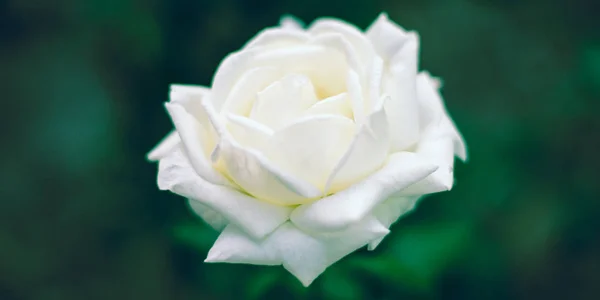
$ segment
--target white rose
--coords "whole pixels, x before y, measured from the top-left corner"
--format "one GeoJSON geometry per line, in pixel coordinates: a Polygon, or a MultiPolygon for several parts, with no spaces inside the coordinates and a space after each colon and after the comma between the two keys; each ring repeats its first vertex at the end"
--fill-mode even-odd
{"type": "Polygon", "coordinates": [[[150,160],[159,160],[158,187],[188,198],[194,211],[221,233],[208,255],[206,262],[225,262],[283,266],[307,286],[330,265],[364,245],[373,250],[389,232],[390,225],[412,208],[421,195],[449,190],[453,184],[453,162],[455,154],[464,160],[466,155],[464,142],[447,113],[438,90],[440,83],[425,72],[418,73],[418,34],[404,30],[382,14],[365,33],[351,25],[335,19],[319,19],[306,30],[291,19],[284,19],[280,27],[265,29],[238,51],[225,58],[218,68],[211,87],[176,85],[171,86],[170,102],[165,104],[176,129],[148,155],[150,160]]]}

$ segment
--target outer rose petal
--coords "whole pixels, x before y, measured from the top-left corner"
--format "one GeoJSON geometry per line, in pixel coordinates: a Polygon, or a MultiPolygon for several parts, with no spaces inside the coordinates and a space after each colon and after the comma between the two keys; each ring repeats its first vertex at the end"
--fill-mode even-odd
{"type": "Polygon", "coordinates": [[[290,219],[300,228],[315,232],[325,232],[342,230],[360,221],[366,216],[377,206],[393,194],[424,178],[435,171],[437,167],[421,159],[415,154],[408,152],[399,152],[391,155],[387,164],[380,170],[371,175],[364,180],[342,191],[309,204],[303,205],[294,210],[290,219]]]}
{"type": "Polygon", "coordinates": [[[287,16],[283,16],[280,20],[280,27],[284,29],[293,30],[303,31],[304,26],[302,21],[295,17],[291,15],[285,15],[287,16]]]}
{"type": "Polygon", "coordinates": [[[454,152],[461,160],[465,161],[467,157],[466,145],[463,138],[445,108],[444,102],[438,90],[439,86],[438,80],[432,78],[428,72],[421,72],[417,78],[417,88],[420,107],[420,114],[424,120],[422,128],[426,130],[429,125],[437,122],[438,126],[443,127],[451,135],[453,142],[454,152]]]}
{"type": "Polygon", "coordinates": [[[216,211],[212,209],[208,206],[199,201],[191,199],[188,199],[188,204],[193,211],[208,224],[216,230],[221,231],[230,223],[223,215],[216,211]]]}
{"type": "Polygon", "coordinates": [[[385,106],[386,112],[391,129],[392,152],[402,151],[412,146],[418,142],[419,138],[419,124],[418,103],[416,91],[416,83],[418,52],[418,38],[414,34],[403,46],[401,50],[395,55],[383,77],[383,92],[389,94],[393,100],[387,102],[385,106]]]}
{"type": "Polygon", "coordinates": [[[453,169],[454,159],[452,149],[452,141],[450,137],[434,137],[435,132],[429,132],[424,139],[420,142],[416,152],[420,157],[425,159],[438,166],[437,170],[429,176],[400,192],[401,195],[421,195],[451,190],[453,183],[453,169]]]}
{"type": "Polygon", "coordinates": [[[151,161],[157,161],[166,156],[177,148],[181,144],[181,140],[177,131],[173,131],[166,135],[161,142],[147,154],[147,159],[151,161]]]}
{"type": "Polygon", "coordinates": [[[253,198],[231,188],[213,184],[203,179],[195,173],[189,162],[181,151],[176,151],[159,161],[158,185],[161,190],[169,190],[175,193],[199,202],[217,212],[248,234],[256,238],[262,238],[287,220],[291,211],[289,207],[273,205],[253,198]]]}
{"type": "Polygon", "coordinates": [[[213,79],[211,91],[211,101],[214,108],[217,112],[221,111],[225,102],[226,102],[235,85],[246,70],[254,68],[259,66],[252,66],[251,64],[256,55],[264,50],[262,46],[249,49],[243,50],[229,54],[219,65],[213,79]]]}
{"type": "Polygon", "coordinates": [[[394,56],[402,49],[404,45],[409,39],[409,35],[407,31],[393,22],[389,20],[386,13],[382,13],[372,25],[366,30],[366,35],[373,45],[379,55],[386,61],[391,61],[394,56]]]}
{"type": "Polygon", "coordinates": [[[215,184],[228,185],[232,185],[229,181],[214,169],[208,159],[210,152],[214,146],[214,134],[211,130],[208,117],[201,108],[200,104],[205,95],[186,89],[182,89],[174,86],[171,93],[171,102],[165,104],[177,131],[182,140],[183,148],[196,172],[204,179],[215,184]]]}
{"type": "MultiPolygon", "coordinates": [[[[404,197],[393,196],[378,206],[373,210],[373,214],[375,218],[381,222],[384,226],[388,228],[400,218],[412,210],[420,196],[404,197]]],[[[371,241],[368,246],[368,250],[372,251],[380,244],[384,237],[371,241]]]]}
{"type": "Polygon", "coordinates": [[[266,46],[273,47],[280,47],[303,43],[309,39],[309,35],[302,31],[281,27],[279,28],[268,28],[262,31],[249,41],[244,47],[244,49],[250,49],[250,48],[266,46]]]}
{"type": "Polygon", "coordinates": [[[427,73],[420,73],[417,79],[418,94],[420,103],[420,110],[424,125],[422,136],[417,148],[416,152],[419,156],[427,159],[438,166],[438,170],[423,180],[409,187],[400,193],[404,195],[419,195],[450,190],[453,185],[453,176],[454,154],[466,160],[466,153],[464,143],[462,137],[452,122],[445,109],[440,95],[437,91],[437,87],[435,83],[427,73]]]}
{"type": "Polygon", "coordinates": [[[282,264],[286,269],[300,280],[303,285],[307,286],[328,267],[343,257],[368,243],[386,235],[390,231],[373,218],[367,218],[359,223],[343,231],[325,235],[305,233],[290,222],[285,223],[274,232],[263,240],[257,241],[251,239],[234,226],[230,225],[225,229],[209,252],[206,262],[248,263],[253,264],[276,265],[282,264]]]}

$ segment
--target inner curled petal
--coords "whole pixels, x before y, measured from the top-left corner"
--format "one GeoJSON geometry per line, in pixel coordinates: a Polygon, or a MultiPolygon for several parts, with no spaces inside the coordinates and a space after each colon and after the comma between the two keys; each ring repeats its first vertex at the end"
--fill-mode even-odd
{"type": "Polygon", "coordinates": [[[255,66],[266,66],[279,67],[285,74],[293,73],[306,75],[311,81],[314,86],[316,95],[320,99],[339,94],[345,91],[345,73],[348,68],[344,56],[339,51],[320,45],[301,45],[296,46],[263,51],[255,56],[252,65],[255,66]]]}
{"type": "Polygon", "coordinates": [[[348,93],[342,93],[337,95],[329,97],[320,101],[316,103],[305,111],[303,115],[336,115],[343,116],[350,119],[354,118],[351,104],[350,99],[348,93]]]}
{"type": "Polygon", "coordinates": [[[303,113],[308,108],[317,102],[317,97],[313,87],[309,78],[305,75],[292,73],[286,76],[270,85],[262,91],[258,93],[257,97],[249,117],[273,129],[279,129],[303,113]]]}
{"type": "Polygon", "coordinates": [[[233,123],[237,127],[234,131],[227,124],[221,115],[217,114],[210,102],[203,99],[199,106],[207,116],[211,126],[218,135],[219,141],[211,156],[215,168],[224,174],[243,189],[244,191],[258,199],[283,205],[293,205],[307,202],[321,195],[321,191],[309,182],[302,180],[293,174],[285,171],[268,159],[263,152],[253,147],[246,147],[233,137],[233,133],[239,130],[241,136],[254,136],[267,135],[264,140],[268,139],[269,130],[263,130],[263,126],[248,126],[252,123],[247,120],[233,123]]]}

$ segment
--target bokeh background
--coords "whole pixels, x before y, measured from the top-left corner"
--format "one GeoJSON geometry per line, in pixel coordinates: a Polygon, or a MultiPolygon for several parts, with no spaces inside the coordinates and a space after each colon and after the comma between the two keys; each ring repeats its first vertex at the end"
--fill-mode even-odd
{"type": "Polygon", "coordinates": [[[0,299],[524,299],[600,299],[600,117],[600,2],[591,0],[339,0],[221,0],[217,1],[149,0],[0,0],[0,141],[0,299]],[[444,79],[443,91],[449,110],[469,144],[470,162],[456,165],[456,185],[452,191],[424,198],[417,210],[394,225],[391,234],[374,253],[363,250],[344,258],[305,289],[282,268],[202,263],[217,234],[192,215],[182,198],[156,189],[156,165],[146,162],[145,155],[172,127],[163,107],[170,83],[210,84],[215,67],[226,54],[240,47],[261,28],[275,25],[282,14],[292,14],[309,23],[319,16],[336,16],[365,28],[384,10],[393,20],[422,35],[421,67],[444,79]]]}

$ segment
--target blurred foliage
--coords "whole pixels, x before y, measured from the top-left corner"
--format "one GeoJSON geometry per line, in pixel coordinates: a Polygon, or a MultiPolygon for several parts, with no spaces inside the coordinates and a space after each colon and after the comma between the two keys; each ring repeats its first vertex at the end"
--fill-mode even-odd
{"type": "Polygon", "coordinates": [[[598,181],[600,138],[600,4],[592,0],[373,0],[303,1],[231,0],[209,1],[107,0],[0,0],[0,85],[2,92],[0,198],[0,299],[506,299],[598,299],[600,295],[600,190],[598,181]],[[208,85],[220,60],[266,26],[275,25],[281,15],[291,13],[308,23],[320,16],[336,16],[365,28],[382,11],[387,11],[392,19],[422,35],[422,68],[444,79],[444,94],[448,108],[468,142],[470,157],[468,164],[456,163],[456,187],[450,192],[426,197],[415,211],[392,227],[392,232],[375,252],[362,250],[335,264],[307,290],[281,268],[201,263],[217,234],[192,216],[182,198],[158,190],[155,184],[156,166],[146,162],[144,156],[172,127],[163,107],[170,82],[208,85]]]}

